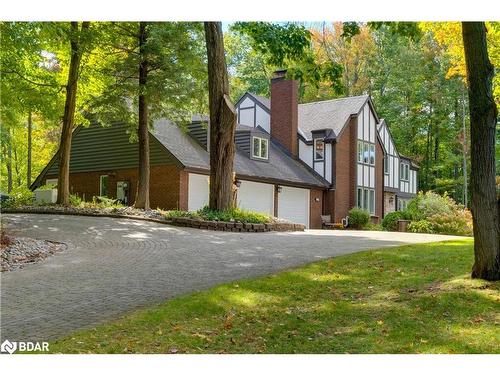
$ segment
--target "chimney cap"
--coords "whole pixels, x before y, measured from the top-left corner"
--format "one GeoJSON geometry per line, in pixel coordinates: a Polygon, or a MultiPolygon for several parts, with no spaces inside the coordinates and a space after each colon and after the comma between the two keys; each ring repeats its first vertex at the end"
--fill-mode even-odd
{"type": "Polygon", "coordinates": [[[287,69],[280,69],[273,72],[273,79],[280,78],[285,78],[287,73],[287,69]]]}

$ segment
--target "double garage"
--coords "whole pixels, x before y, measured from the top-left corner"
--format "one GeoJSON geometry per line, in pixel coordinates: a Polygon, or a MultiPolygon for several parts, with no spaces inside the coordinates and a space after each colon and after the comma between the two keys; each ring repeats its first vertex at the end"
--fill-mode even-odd
{"type": "MultiPolygon", "coordinates": [[[[240,208],[275,216],[275,211],[279,218],[289,220],[295,223],[303,224],[309,229],[310,207],[310,190],[302,188],[284,186],[244,180],[242,180],[237,192],[237,203],[240,208]]],[[[203,207],[208,203],[209,189],[209,176],[199,174],[189,173],[188,194],[188,210],[195,211],[203,207]]]]}

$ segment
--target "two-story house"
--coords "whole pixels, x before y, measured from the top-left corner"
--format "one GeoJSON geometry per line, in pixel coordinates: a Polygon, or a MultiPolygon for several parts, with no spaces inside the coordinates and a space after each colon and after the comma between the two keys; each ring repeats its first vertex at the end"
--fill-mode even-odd
{"type": "MultiPolygon", "coordinates": [[[[383,129],[389,134],[387,126],[379,120],[371,99],[367,95],[303,104],[298,104],[298,85],[296,81],[287,79],[285,71],[277,71],[271,82],[271,99],[247,93],[236,103],[238,122],[235,133],[236,154],[234,163],[236,200],[240,207],[284,218],[314,228],[321,228],[321,215],[330,214],[334,222],[340,222],[352,207],[359,206],[369,211],[374,221],[380,220],[386,210],[385,193],[394,193],[402,202],[416,192],[416,169],[410,160],[398,155],[393,144],[390,154],[383,129]],[[387,189],[385,165],[389,155],[398,157],[389,170],[406,170],[397,176],[405,175],[408,164],[408,179],[400,179],[400,188],[387,189]]],[[[150,195],[151,206],[166,209],[197,210],[208,203],[209,181],[209,137],[210,125],[207,117],[197,116],[185,131],[168,120],[156,120],[150,134],[150,154],[151,162],[150,195]]],[[[86,199],[101,195],[117,198],[128,204],[134,201],[138,182],[138,144],[130,142],[127,127],[120,123],[79,127],[74,131],[70,164],[70,191],[86,199]]],[[[32,189],[48,182],[57,183],[59,152],[52,159],[33,184],[32,189]]]]}

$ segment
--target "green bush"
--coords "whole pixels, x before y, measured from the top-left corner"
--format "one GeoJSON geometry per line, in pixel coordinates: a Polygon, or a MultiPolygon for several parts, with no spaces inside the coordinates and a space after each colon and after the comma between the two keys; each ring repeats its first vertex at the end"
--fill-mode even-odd
{"type": "Polygon", "coordinates": [[[71,206],[77,207],[81,207],[84,203],[82,199],[77,195],[70,195],[69,200],[71,206]]]}
{"type": "Polygon", "coordinates": [[[348,226],[357,229],[363,229],[367,227],[370,221],[370,213],[367,211],[356,207],[351,209],[348,213],[349,221],[348,226]]]}
{"type": "Polygon", "coordinates": [[[1,205],[7,207],[15,207],[27,205],[32,205],[34,201],[34,193],[26,187],[19,187],[11,192],[8,199],[1,205]]]}
{"type": "Polygon", "coordinates": [[[409,232],[418,233],[434,233],[433,229],[432,228],[432,223],[427,220],[424,219],[416,221],[413,221],[408,224],[408,230],[409,232]]]}
{"type": "Polygon", "coordinates": [[[407,218],[412,220],[408,228],[411,232],[449,234],[454,235],[472,235],[472,217],[470,212],[462,205],[457,203],[450,197],[446,193],[442,196],[430,191],[425,193],[420,192],[415,198],[410,201],[406,212],[407,218]]]}
{"type": "Polygon", "coordinates": [[[211,210],[207,205],[201,209],[195,212],[174,210],[170,211],[166,214],[167,218],[185,217],[192,218],[197,218],[208,221],[216,221],[233,222],[231,221],[246,223],[266,223],[271,221],[270,216],[263,214],[245,210],[238,208],[233,208],[223,211],[211,210]]]}
{"type": "Polygon", "coordinates": [[[49,190],[56,189],[57,187],[57,185],[53,184],[45,184],[47,185],[43,185],[37,188],[36,190],[49,190]]]}
{"type": "Polygon", "coordinates": [[[400,211],[396,211],[386,214],[382,221],[382,226],[384,230],[391,231],[397,231],[398,229],[398,220],[402,220],[406,218],[407,216],[406,212],[400,211]]]}
{"type": "Polygon", "coordinates": [[[407,212],[411,220],[422,220],[436,214],[451,214],[455,211],[464,208],[460,205],[459,205],[450,197],[446,193],[442,196],[431,191],[425,193],[421,192],[408,203],[407,212]]]}

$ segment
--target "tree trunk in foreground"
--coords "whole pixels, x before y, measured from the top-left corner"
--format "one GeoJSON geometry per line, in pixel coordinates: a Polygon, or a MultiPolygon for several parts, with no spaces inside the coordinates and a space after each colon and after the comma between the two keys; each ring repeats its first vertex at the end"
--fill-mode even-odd
{"type": "Polygon", "coordinates": [[[71,32],[70,36],[71,54],[70,66],[66,88],[66,95],[64,112],[61,136],[59,152],[60,156],[59,164],[58,183],[58,190],[57,203],[65,205],[69,205],[69,168],[71,147],[72,135],[74,124],[74,119],[76,103],[77,86],[82,55],[82,47],[81,34],[89,28],[90,22],[83,22],[80,30],[77,22],[71,22],[71,32]]]}
{"type": "Polygon", "coordinates": [[[150,210],[149,191],[150,170],[149,149],[148,113],[148,108],[146,88],[148,72],[148,62],[146,54],[146,44],[148,35],[146,22],[140,22],[139,41],[140,58],[139,73],[139,121],[138,128],[139,150],[139,181],[136,198],[134,205],[137,208],[141,208],[146,210],[150,210]]]}
{"type": "Polygon", "coordinates": [[[27,144],[27,187],[29,188],[31,184],[31,176],[32,154],[32,115],[31,110],[28,115],[28,123],[27,144]]]}
{"type": "Polygon", "coordinates": [[[224,51],[222,27],[220,22],[204,22],[208,63],[209,98],[210,120],[210,183],[209,208],[216,210],[225,210],[232,207],[233,183],[233,165],[235,149],[234,142],[234,135],[236,123],[236,110],[229,97],[229,83],[224,51]]]}
{"type": "Polygon", "coordinates": [[[471,202],[474,230],[474,247],[475,259],[471,277],[489,280],[500,280],[500,226],[498,203],[495,186],[495,129],[497,117],[497,110],[492,94],[492,79],[495,71],[488,58],[486,38],[486,28],[484,22],[462,22],[462,28],[467,74],[471,127],[471,174],[470,178],[471,202]]]}

